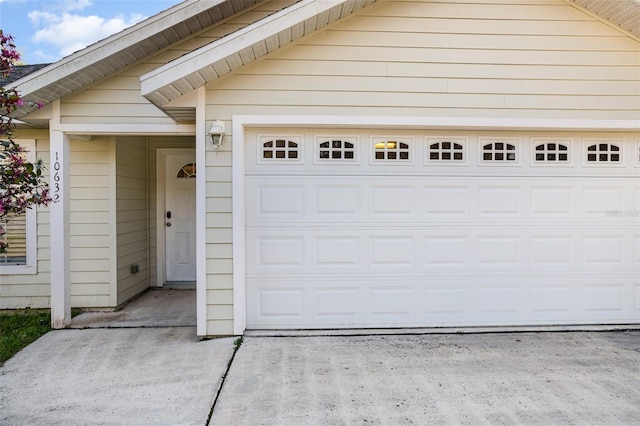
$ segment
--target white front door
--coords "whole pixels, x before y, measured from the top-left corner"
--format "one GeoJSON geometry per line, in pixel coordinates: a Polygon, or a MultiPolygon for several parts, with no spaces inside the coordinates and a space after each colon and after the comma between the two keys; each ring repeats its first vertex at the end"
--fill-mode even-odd
{"type": "Polygon", "coordinates": [[[170,154],[165,157],[165,201],[164,218],[165,240],[165,278],[167,282],[184,281],[196,281],[196,254],[195,233],[196,183],[195,154],[190,150],[185,150],[178,154],[170,154]]]}

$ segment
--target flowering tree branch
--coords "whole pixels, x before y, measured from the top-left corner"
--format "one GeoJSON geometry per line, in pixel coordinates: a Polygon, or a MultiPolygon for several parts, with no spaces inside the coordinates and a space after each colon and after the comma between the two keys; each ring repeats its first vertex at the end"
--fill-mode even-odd
{"type": "MultiPolygon", "coordinates": [[[[2,224],[7,222],[9,217],[24,214],[27,209],[35,205],[48,205],[51,201],[48,184],[44,181],[42,174],[44,169],[41,159],[33,163],[25,160],[25,149],[13,141],[13,131],[15,127],[10,114],[25,104],[16,90],[0,87],[0,237],[7,233],[2,224]]],[[[0,29],[0,72],[4,78],[10,73],[15,63],[20,57],[13,43],[13,38],[9,35],[5,35],[0,29]]],[[[0,253],[6,253],[8,245],[0,240],[0,253]]],[[[41,107],[40,103],[34,106],[41,107]]]]}

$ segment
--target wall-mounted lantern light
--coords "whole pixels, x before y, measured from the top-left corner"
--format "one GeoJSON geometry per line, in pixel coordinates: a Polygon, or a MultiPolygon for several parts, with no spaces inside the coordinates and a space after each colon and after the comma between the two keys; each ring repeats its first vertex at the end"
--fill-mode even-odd
{"type": "Polygon", "coordinates": [[[222,144],[225,130],[225,126],[223,122],[219,120],[215,120],[209,132],[209,136],[210,136],[213,148],[217,151],[219,150],[222,144]]]}

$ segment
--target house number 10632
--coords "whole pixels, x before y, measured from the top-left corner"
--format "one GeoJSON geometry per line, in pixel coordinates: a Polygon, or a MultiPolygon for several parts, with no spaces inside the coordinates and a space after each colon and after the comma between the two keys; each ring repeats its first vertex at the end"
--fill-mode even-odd
{"type": "Polygon", "coordinates": [[[55,161],[53,165],[54,172],[53,179],[54,183],[53,184],[53,201],[59,201],[60,197],[60,171],[61,165],[59,161],[59,153],[55,151],[55,161]]]}

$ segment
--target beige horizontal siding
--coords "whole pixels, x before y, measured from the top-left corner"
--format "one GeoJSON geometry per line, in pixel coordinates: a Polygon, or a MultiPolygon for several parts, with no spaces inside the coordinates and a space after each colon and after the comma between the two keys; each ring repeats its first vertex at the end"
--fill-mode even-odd
{"type": "Polygon", "coordinates": [[[355,107],[361,115],[410,115],[549,118],[595,118],[628,119],[638,118],[640,86],[640,50],[638,42],[562,1],[469,1],[465,0],[415,1],[399,1],[389,0],[365,9],[352,18],[332,26],[222,80],[209,85],[212,109],[240,114],[328,114],[349,115],[355,107]]]}
{"type": "MultiPolygon", "coordinates": [[[[71,304],[75,307],[103,307],[110,306],[110,284],[109,236],[112,231],[109,222],[109,193],[108,188],[112,173],[109,142],[106,138],[97,138],[89,142],[71,140],[70,181],[71,192],[70,209],[71,224],[70,234],[71,304]]],[[[48,208],[39,208],[37,215],[38,273],[31,275],[0,275],[0,309],[37,308],[48,308],[50,293],[50,224],[48,208]]],[[[37,138],[37,157],[42,159],[48,168],[49,154],[48,132],[44,131],[27,131],[18,131],[16,137],[27,138],[33,136],[37,138]]],[[[49,180],[49,170],[45,170],[45,179],[49,180]]]]}
{"type": "Polygon", "coordinates": [[[71,176],[70,229],[70,246],[74,254],[88,250],[96,255],[89,258],[85,255],[76,258],[71,254],[71,304],[75,307],[104,307],[113,306],[110,302],[112,282],[109,250],[111,234],[113,230],[109,215],[111,195],[109,189],[115,166],[112,162],[112,148],[107,137],[100,137],[88,142],[72,140],[70,144],[71,156],[70,172],[71,176]]]}
{"type": "Polygon", "coordinates": [[[150,285],[149,278],[149,267],[148,198],[148,154],[147,139],[143,137],[116,138],[116,201],[117,263],[117,305],[121,304],[147,289],[150,285]],[[139,273],[131,273],[132,265],[138,265],[139,273]]]}
{"type": "MultiPolygon", "coordinates": [[[[206,153],[207,166],[206,171],[206,201],[205,209],[207,213],[205,217],[206,227],[206,242],[207,294],[206,298],[207,308],[206,334],[211,335],[228,335],[233,333],[233,302],[232,291],[233,263],[232,256],[233,248],[232,241],[233,237],[232,228],[232,170],[231,166],[232,158],[230,149],[233,136],[228,132],[228,140],[217,153],[210,150],[206,153]]],[[[230,120],[226,128],[231,129],[230,120]]],[[[218,116],[224,117],[225,113],[218,116]]]]}

